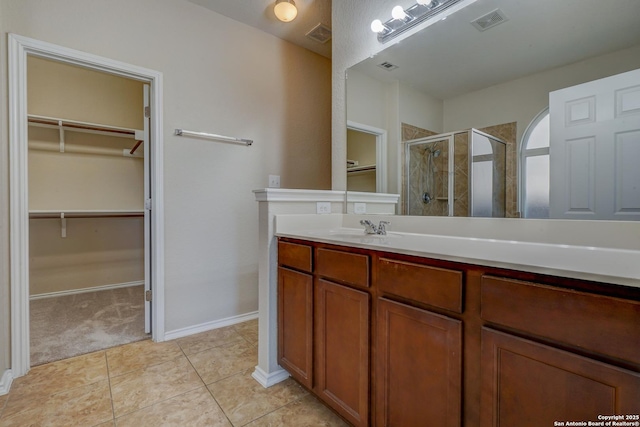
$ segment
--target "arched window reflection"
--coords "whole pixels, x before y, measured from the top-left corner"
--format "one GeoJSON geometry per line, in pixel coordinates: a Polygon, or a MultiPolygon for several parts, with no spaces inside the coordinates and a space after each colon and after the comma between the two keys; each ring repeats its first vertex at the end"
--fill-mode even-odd
{"type": "Polygon", "coordinates": [[[533,119],[525,132],[520,149],[521,181],[521,208],[522,216],[526,218],[549,218],[549,144],[550,140],[549,133],[549,111],[547,107],[533,119]]]}

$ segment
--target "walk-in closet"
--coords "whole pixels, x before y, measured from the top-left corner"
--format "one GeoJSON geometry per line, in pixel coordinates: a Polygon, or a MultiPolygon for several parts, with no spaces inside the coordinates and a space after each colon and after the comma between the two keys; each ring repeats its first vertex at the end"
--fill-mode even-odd
{"type": "Polygon", "coordinates": [[[148,305],[145,301],[145,277],[149,275],[145,259],[149,227],[145,223],[145,182],[149,174],[145,159],[149,136],[145,107],[145,86],[142,82],[73,65],[30,56],[27,64],[29,251],[30,337],[31,366],[148,338],[148,305]]]}

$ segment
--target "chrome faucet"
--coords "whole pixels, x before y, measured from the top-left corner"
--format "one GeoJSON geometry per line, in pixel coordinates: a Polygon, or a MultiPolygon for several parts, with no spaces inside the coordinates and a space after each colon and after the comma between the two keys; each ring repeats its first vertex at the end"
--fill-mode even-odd
{"type": "Polygon", "coordinates": [[[381,221],[377,227],[374,223],[367,219],[365,219],[360,221],[359,223],[365,227],[365,233],[368,234],[386,235],[386,226],[391,223],[387,221],[381,221]]]}

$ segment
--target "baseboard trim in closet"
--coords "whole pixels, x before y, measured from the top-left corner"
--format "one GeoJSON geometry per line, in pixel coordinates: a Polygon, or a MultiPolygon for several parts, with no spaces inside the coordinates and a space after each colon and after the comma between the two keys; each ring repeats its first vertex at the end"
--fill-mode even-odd
{"type": "Polygon", "coordinates": [[[61,291],[39,294],[34,295],[30,295],[29,299],[32,300],[55,297],[70,295],[79,294],[90,292],[107,290],[127,287],[143,285],[145,283],[143,279],[142,281],[137,281],[120,283],[86,288],[77,289],[61,291]]]}
{"type": "Polygon", "coordinates": [[[254,311],[249,313],[209,322],[165,332],[165,341],[171,340],[184,337],[198,333],[229,326],[258,318],[258,311],[254,311]]]}

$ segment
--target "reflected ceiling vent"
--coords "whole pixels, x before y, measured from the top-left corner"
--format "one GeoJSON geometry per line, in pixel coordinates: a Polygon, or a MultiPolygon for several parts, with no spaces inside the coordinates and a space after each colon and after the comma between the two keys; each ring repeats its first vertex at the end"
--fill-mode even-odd
{"type": "Polygon", "coordinates": [[[471,23],[474,27],[480,31],[484,31],[495,26],[500,24],[508,20],[505,14],[499,8],[493,11],[474,20],[471,23]]]}
{"type": "Polygon", "coordinates": [[[309,38],[319,43],[323,44],[330,40],[332,35],[331,29],[325,25],[319,23],[308,32],[304,35],[309,38]]]}
{"type": "Polygon", "coordinates": [[[377,66],[382,68],[388,71],[390,71],[398,68],[398,66],[386,61],[382,63],[377,65],[377,66]]]}

